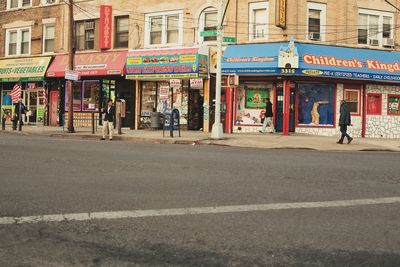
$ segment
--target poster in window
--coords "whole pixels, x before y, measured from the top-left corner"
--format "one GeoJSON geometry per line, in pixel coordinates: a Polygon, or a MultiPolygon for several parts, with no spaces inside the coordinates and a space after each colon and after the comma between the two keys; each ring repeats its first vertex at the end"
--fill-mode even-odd
{"type": "Polygon", "coordinates": [[[246,103],[245,107],[248,108],[252,108],[256,109],[265,108],[265,100],[268,96],[268,91],[255,89],[247,89],[246,92],[246,103]]]}
{"type": "Polygon", "coordinates": [[[389,96],[388,99],[388,114],[391,115],[400,115],[400,96],[389,96]]]}

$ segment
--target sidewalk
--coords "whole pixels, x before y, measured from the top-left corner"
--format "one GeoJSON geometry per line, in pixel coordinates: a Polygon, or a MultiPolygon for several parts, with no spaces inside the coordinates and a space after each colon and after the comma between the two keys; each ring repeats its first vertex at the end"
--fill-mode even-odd
{"type": "MultiPolygon", "coordinates": [[[[169,137],[169,132],[165,131],[165,137],[163,138],[162,130],[131,130],[128,128],[122,128],[122,135],[118,135],[115,130],[113,139],[117,141],[129,141],[145,143],[176,144],[222,145],[225,146],[248,147],[278,149],[306,149],[326,151],[391,151],[400,152],[400,139],[355,138],[350,145],[346,144],[340,145],[336,143],[338,136],[329,137],[300,134],[292,134],[288,136],[284,136],[278,133],[274,134],[262,134],[258,133],[242,134],[225,134],[223,140],[213,140],[210,133],[205,133],[198,131],[181,131],[181,137],[178,137],[178,131],[174,131],[174,138],[169,137]]],[[[101,127],[93,135],[90,128],[79,127],[75,133],[71,134],[61,127],[37,126],[24,126],[22,132],[16,131],[12,131],[9,125],[4,132],[0,130],[0,134],[33,135],[60,138],[67,138],[93,140],[100,140],[101,136],[101,127]]],[[[107,140],[101,142],[110,142],[107,140]]]]}

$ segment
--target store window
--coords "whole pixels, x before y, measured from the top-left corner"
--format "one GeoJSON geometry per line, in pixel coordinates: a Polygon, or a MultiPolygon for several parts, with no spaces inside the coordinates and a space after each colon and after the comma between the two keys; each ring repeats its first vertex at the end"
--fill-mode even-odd
{"type": "Polygon", "coordinates": [[[388,106],[387,111],[388,109],[388,115],[400,115],[400,95],[388,95],[388,106]]]}
{"type": "Polygon", "coordinates": [[[75,22],[75,47],[77,51],[92,50],[98,49],[98,21],[96,20],[89,20],[87,21],[79,21],[75,22]]]}
{"type": "Polygon", "coordinates": [[[313,3],[309,2],[308,5],[308,21],[307,19],[308,25],[308,40],[317,41],[324,41],[325,39],[326,15],[326,6],[325,4],[313,3]]]}
{"type": "MultiPolygon", "coordinates": [[[[217,30],[217,24],[218,26],[217,19],[217,10],[214,8],[209,8],[205,9],[201,14],[199,20],[199,35],[201,32],[208,31],[213,31],[217,30]]],[[[204,37],[200,36],[200,41],[214,41],[218,40],[216,36],[208,36],[204,37]]]]}
{"type": "Polygon", "coordinates": [[[147,14],[145,16],[145,46],[164,45],[175,45],[182,44],[183,40],[183,11],[176,11],[172,12],[163,12],[147,14]]]}
{"type": "Polygon", "coordinates": [[[367,95],[367,115],[381,115],[382,111],[382,95],[380,94],[373,94],[371,93],[367,95]]]}
{"type": "Polygon", "coordinates": [[[157,83],[155,82],[143,82],[142,85],[141,113],[141,117],[150,117],[151,113],[155,111],[157,106],[157,83]]]}
{"type": "Polygon", "coordinates": [[[302,83],[298,85],[298,125],[303,126],[334,126],[335,102],[335,88],[334,84],[314,84],[302,83]]]}
{"type": "Polygon", "coordinates": [[[239,86],[236,92],[236,106],[235,125],[262,125],[261,119],[263,116],[263,111],[265,108],[265,99],[269,97],[272,90],[272,84],[245,83],[239,86]]]}
{"type": "Polygon", "coordinates": [[[344,99],[347,103],[350,111],[352,115],[360,115],[360,98],[361,96],[360,89],[355,89],[345,88],[344,91],[344,99]]]}
{"type": "Polygon", "coordinates": [[[20,28],[18,29],[11,29],[6,31],[6,56],[21,55],[29,55],[30,53],[31,41],[31,28],[20,28]]]}
{"type": "Polygon", "coordinates": [[[249,40],[266,39],[267,39],[268,31],[268,2],[259,2],[255,3],[250,3],[249,6],[249,40]]]}
{"type": "Polygon", "coordinates": [[[43,53],[50,53],[54,52],[54,48],[55,32],[55,28],[54,24],[48,24],[43,26],[43,53]]]}
{"type": "Polygon", "coordinates": [[[115,48],[126,48],[128,47],[129,27],[129,18],[128,16],[124,16],[122,17],[116,17],[115,20],[115,48]]]}
{"type": "Polygon", "coordinates": [[[360,9],[358,16],[358,43],[373,46],[394,47],[393,32],[393,15],[392,13],[370,10],[360,9]]]}
{"type": "MultiPolygon", "coordinates": [[[[76,82],[73,82],[73,111],[99,111],[99,104],[100,82],[98,81],[80,81],[76,82]]],[[[67,112],[69,107],[68,96],[69,91],[68,88],[68,82],[66,86],[65,103],[65,109],[67,112]]]]}

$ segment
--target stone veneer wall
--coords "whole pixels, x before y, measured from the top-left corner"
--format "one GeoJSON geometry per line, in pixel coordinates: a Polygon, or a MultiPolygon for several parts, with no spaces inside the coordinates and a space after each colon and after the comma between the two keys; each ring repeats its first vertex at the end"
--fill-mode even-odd
{"type": "Polygon", "coordinates": [[[382,94],[382,111],[381,115],[367,115],[366,128],[366,137],[373,138],[400,138],[400,116],[389,115],[387,114],[388,94],[400,94],[400,86],[376,85],[371,84],[367,86],[367,93],[375,93],[382,94]]]}

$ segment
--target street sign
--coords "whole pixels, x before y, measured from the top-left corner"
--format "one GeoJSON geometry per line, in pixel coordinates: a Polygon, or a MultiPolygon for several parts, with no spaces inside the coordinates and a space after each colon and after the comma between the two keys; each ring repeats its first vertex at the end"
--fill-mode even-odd
{"type": "Polygon", "coordinates": [[[217,30],[207,30],[209,31],[204,31],[200,32],[200,36],[203,37],[208,37],[217,36],[217,30]]]}
{"type": "Polygon", "coordinates": [[[78,81],[79,79],[79,72],[77,71],[65,70],[65,79],[68,80],[78,81]]]}
{"type": "Polygon", "coordinates": [[[223,37],[223,42],[227,42],[234,43],[238,40],[234,37],[223,37]]]}

